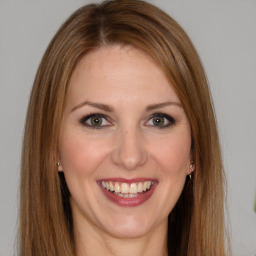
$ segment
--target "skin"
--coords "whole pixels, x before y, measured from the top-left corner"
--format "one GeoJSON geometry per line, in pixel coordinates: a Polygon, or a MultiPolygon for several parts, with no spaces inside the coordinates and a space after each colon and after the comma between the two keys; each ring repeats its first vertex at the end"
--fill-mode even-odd
{"type": "Polygon", "coordinates": [[[71,194],[70,202],[73,214],[75,235],[78,255],[132,255],[137,256],[148,255],[166,255],[166,245],[167,219],[169,214],[175,205],[182,191],[186,177],[189,173],[191,140],[190,125],[179,99],[163,73],[154,61],[143,52],[131,46],[114,45],[102,47],[82,58],[72,74],[67,95],[66,105],[64,111],[59,140],[59,171],[63,171],[71,194]],[[131,179],[141,177],[159,181],[151,197],[141,205],[134,207],[127,207],[119,206],[108,200],[98,185],[96,181],[117,177],[131,179]],[[90,118],[83,123],[84,117],[94,113],[99,113],[105,115],[107,119],[102,119],[102,125],[97,129],[91,127],[90,118]],[[162,129],[154,124],[152,117],[156,113],[163,113],[175,119],[174,123],[160,117],[164,124],[162,129]],[[89,105],[84,102],[108,105],[108,109],[93,105],[89,105]],[[167,102],[167,105],[146,109],[150,106],[167,102]]]}

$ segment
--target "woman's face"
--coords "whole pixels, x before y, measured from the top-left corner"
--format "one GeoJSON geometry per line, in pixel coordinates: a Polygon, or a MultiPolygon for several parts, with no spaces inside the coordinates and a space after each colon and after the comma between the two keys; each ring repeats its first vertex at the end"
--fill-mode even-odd
{"type": "Polygon", "coordinates": [[[70,200],[75,226],[79,230],[103,232],[113,236],[125,238],[142,236],[157,230],[166,230],[168,214],[172,211],[182,191],[186,177],[189,172],[191,139],[190,127],[189,122],[179,99],[161,70],[151,58],[141,51],[129,46],[114,45],[101,48],[83,57],[72,74],[67,95],[67,100],[64,112],[59,140],[59,171],[63,171],[71,194],[70,200]]]}

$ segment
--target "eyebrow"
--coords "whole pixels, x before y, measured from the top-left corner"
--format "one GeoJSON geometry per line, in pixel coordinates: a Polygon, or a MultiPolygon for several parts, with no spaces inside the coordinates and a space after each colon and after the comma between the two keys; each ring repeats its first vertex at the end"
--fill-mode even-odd
{"type": "MultiPolygon", "coordinates": [[[[108,112],[113,112],[113,108],[105,104],[90,102],[91,101],[86,101],[79,104],[73,108],[72,108],[71,112],[72,112],[82,107],[87,105],[88,106],[94,107],[105,111],[108,112]]],[[[181,103],[175,102],[163,102],[165,103],[153,104],[146,107],[146,111],[151,111],[160,108],[172,105],[177,106],[181,108],[183,108],[181,103]]]]}
{"type": "Polygon", "coordinates": [[[149,111],[150,111],[160,108],[172,105],[177,106],[181,108],[183,108],[182,104],[178,102],[163,102],[165,103],[154,104],[147,106],[146,110],[149,111]]]}
{"type": "Polygon", "coordinates": [[[97,103],[86,101],[84,102],[83,102],[79,104],[73,108],[72,108],[71,112],[72,112],[78,109],[79,108],[80,108],[87,105],[93,107],[103,110],[107,112],[113,112],[113,108],[105,104],[97,103]]]}

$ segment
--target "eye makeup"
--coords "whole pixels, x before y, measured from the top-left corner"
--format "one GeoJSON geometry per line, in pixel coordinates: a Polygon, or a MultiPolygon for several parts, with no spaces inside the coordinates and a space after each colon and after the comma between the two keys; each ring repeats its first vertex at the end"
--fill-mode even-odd
{"type": "Polygon", "coordinates": [[[162,129],[167,128],[176,124],[176,120],[171,116],[167,114],[163,113],[154,113],[146,123],[145,125],[148,126],[150,126],[154,128],[162,129]]]}
{"type": "MultiPolygon", "coordinates": [[[[79,123],[86,127],[93,129],[100,129],[108,127],[112,125],[112,123],[108,120],[110,119],[107,115],[99,113],[93,113],[86,115],[80,119],[79,123]]],[[[170,127],[176,124],[176,120],[171,116],[167,114],[163,113],[153,113],[144,124],[145,126],[154,128],[158,129],[162,129],[170,127]]]]}
{"type": "Polygon", "coordinates": [[[81,124],[89,128],[95,129],[99,129],[103,128],[107,126],[111,126],[111,124],[108,120],[107,116],[103,114],[99,113],[94,113],[87,115],[83,117],[80,121],[81,124]]]}

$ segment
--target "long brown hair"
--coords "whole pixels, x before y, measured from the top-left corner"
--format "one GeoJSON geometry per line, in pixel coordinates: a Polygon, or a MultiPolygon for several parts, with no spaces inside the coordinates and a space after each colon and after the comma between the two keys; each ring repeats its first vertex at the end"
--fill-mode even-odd
{"type": "Polygon", "coordinates": [[[39,67],[31,94],[27,115],[23,145],[21,174],[20,197],[20,256],[68,256],[75,255],[75,243],[73,234],[72,215],[69,203],[69,193],[64,176],[57,173],[57,153],[59,132],[68,84],[71,74],[79,60],[89,52],[105,45],[118,44],[127,44],[139,48],[153,58],[165,73],[181,101],[190,122],[192,138],[192,151],[196,169],[191,180],[186,183],[179,201],[169,216],[168,237],[168,250],[170,255],[182,256],[186,255],[193,256],[225,256],[224,199],[224,176],[218,136],[212,102],[205,74],[197,53],[190,40],[183,30],[173,19],[153,5],[137,0],[114,0],[96,4],[86,5],[75,12],[61,27],[51,42],[46,51],[39,67]]]}

